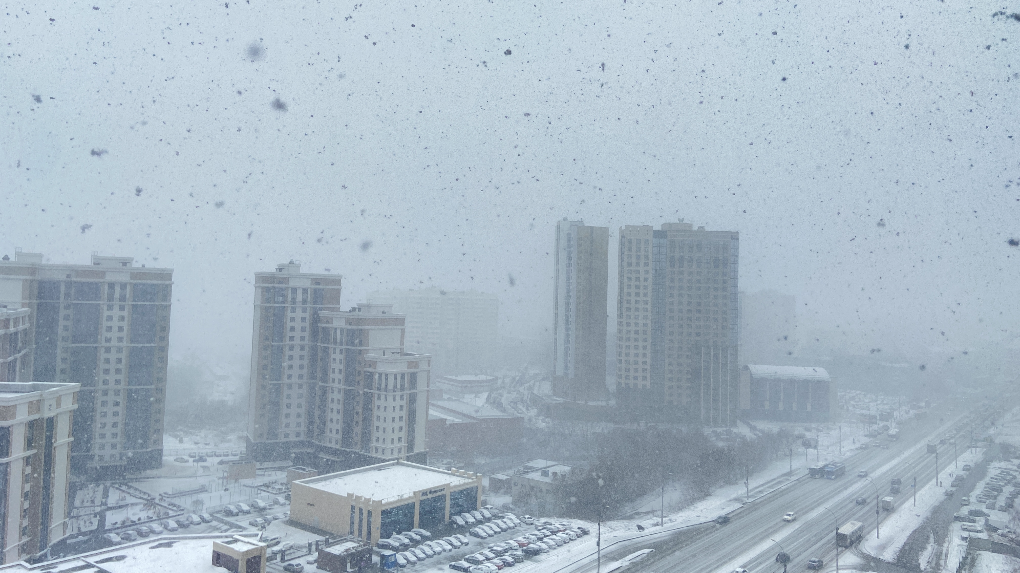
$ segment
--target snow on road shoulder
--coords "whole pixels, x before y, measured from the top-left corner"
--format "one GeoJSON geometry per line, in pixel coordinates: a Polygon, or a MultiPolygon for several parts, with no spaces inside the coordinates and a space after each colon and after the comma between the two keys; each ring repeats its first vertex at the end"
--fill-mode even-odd
{"type": "MultiPolygon", "coordinates": [[[[938,504],[945,499],[946,487],[938,487],[933,481],[917,492],[917,503],[915,508],[910,492],[905,487],[906,495],[899,495],[897,501],[900,505],[882,520],[880,528],[881,535],[878,539],[872,535],[866,536],[860,547],[865,553],[888,562],[894,562],[900,550],[910,535],[927,517],[938,504]]],[[[975,463],[983,454],[982,452],[974,453],[967,451],[959,457],[960,463],[975,463]]]]}

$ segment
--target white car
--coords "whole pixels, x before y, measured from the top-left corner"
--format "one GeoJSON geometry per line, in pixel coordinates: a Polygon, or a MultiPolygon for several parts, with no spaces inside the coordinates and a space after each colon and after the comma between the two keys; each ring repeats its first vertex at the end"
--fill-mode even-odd
{"type": "Polygon", "coordinates": [[[783,521],[787,522],[791,522],[795,520],[796,516],[795,512],[790,511],[792,512],[786,512],[783,517],[783,521]]]}

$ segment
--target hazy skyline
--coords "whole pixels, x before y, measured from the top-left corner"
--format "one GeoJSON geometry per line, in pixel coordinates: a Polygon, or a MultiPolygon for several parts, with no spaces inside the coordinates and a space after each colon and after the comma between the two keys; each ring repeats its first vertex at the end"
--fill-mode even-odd
{"type": "Polygon", "coordinates": [[[1015,110],[1020,98],[1018,23],[991,15],[1000,6],[912,3],[894,7],[875,2],[815,6],[790,3],[712,2],[666,6],[632,1],[540,6],[524,3],[294,6],[257,2],[133,6],[123,2],[44,9],[22,1],[4,5],[0,49],[0,185],[4,217],[0,256],[17,248],[45,254],[48,262],[88,264],[89,252],[135,257],[137,264],[175,268],[171,355],[250,352],[253,274],[294,258],[308,271],[341,273],[346,303],[353,306],[373,290],[427,287],[492,292],[501,299],[501,327],[508,336],[552,339],[554,223],[564,217],[610,228],[609,330],[615,330],[616,252],[619,226],[685,220],[708,229],[740,231],[740,290],[774,289],[797,296],[799,325],[845,334],[847,348],[896,347],[920,361],[927,352],[973,348],[987,339],[1016,336],[1017,249],[1006,242],[1020,235],[1020,156],[1015,110]]]}

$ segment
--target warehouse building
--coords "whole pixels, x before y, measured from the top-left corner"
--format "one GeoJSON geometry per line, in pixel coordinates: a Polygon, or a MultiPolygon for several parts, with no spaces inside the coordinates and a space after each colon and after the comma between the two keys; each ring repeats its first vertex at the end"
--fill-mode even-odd
{"type": "Polygon", "coordinates": [[[835,420],[837,413],[837,391],[825,368],[763,365],[747,365],[742,368],[740,380],[740,400],[741,414],[747,419],[771,420],[790,422],[829,422],[835,420]]]}
{"type": "Polygon", "coordinates": [[[481,475],[457,470],[447,471],[403,461],[394,461],[375,465],[292,482],[291,520],[341,536],[351,535],[372,544],[380,539],[415,528],[433,529],[447,522],[450,516],[479,509],[482,484],[481,475]]]}

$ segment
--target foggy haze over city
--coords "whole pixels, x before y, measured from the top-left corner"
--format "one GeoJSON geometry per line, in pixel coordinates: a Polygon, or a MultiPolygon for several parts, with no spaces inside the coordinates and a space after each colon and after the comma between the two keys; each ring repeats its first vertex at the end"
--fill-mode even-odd
{"type": "Polygon", "coordinates": [[[10,0],[0,10],[0,572],[101,570],[110,573],[352,573],[501,573],[796,573],[1020,573],[1020,331],[1020,121],[1020,6],[977,1],[830,2],[722,0],[553,2],[322,2],[38,3],[10,0]]]}
{"type": "Polygon", "coordinates": [[[4,124],[5,248],[42,252],[53,262],[82,261],[93,251],[176,270],[172,353],[246,352],[251,273],[294,258],[308,271],[341,273],[350,305],[377,288],[477,289],[500,296],[502,332],[516,337],[548,339],[551,326],[551,229],[562,216],[610,227],[613,268],[618,226],[684,221],[742,233],[740,290],[772,289],[797,296],[800,327],[846,337],[832,345],[897,348],[916,361],[1006,336],[1018,316],[1009,285],[1015,283],[1016,186],[1020,176],[1011,115],[1017,85],[1006,62],[1017,47],[999,39],[1016,28],[979,10],[950,5],[893,7],[724,4],[670,8],[628,3],[586,7],[497,4],[405,7],[312,5],[303,7],[235,3],[134,8],[121,4],[48,11],[15,4],[5,7],[4,124]]]}

